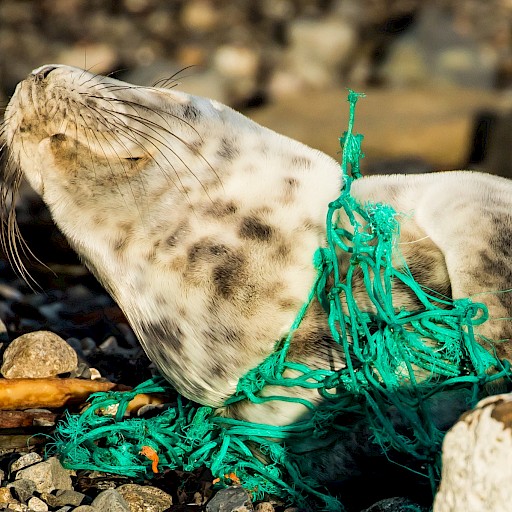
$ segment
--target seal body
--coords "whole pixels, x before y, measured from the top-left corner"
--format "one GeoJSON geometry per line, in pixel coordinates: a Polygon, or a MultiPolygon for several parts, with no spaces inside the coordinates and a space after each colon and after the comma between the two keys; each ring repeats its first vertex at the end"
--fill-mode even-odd
{"type": "MultiPolygon", "coordinates": [[[[171,90],[135,86],[70,67],[52,65],[39,68],[19,84],[6,112],[4,132],[8,153],[7,179],[16,182],[22,172],[48,206],[54,219],[78,254],[119,304],[149,356],[169,381],[184,395],[202,404],[218,407],[235,391],[239,378],[271,354],[277,341],[287,334],[314,281],[313,253],[325,243],[325,218],[329,202],[338,197],[342,185],[338,163],[326,155],[269,130],[217,102],[171,90]]],[[[401,253],[415,277],[423,285],[454,298],[477,295],[489,305],[491,320],[482,326],[481,335],[504,342],[495,346],[502,357],[510,356],[512,300],[510,294],[494,292],[511,288],[512,181],[472,172],[450,172],[427,175],[399,175],[364,178],[353,183],[352,192],[359,200],[384,202],[405,213],[401,228],[401,253]]],[[[314,301],[292,342],[288,358],[316,368],[341,368],[344,356],[332,339],[324,311],[314,301]]],[[[285,425],[304,414],[303,405],[272,401],[258,407],[242,402],[220,412],[244,419],[285,425]]],[[[407,289],[396,288],[397,307],[413,307],[415,299],[407,289]]],[[[314,402],[313,392],[291,388],[278,390],[280,394],[306,395],[314,402]]],[[[263,393],[275,394],[269,385],[263,393]]],[[[363,283],[359,300],[364,304],[363,283]]]]}

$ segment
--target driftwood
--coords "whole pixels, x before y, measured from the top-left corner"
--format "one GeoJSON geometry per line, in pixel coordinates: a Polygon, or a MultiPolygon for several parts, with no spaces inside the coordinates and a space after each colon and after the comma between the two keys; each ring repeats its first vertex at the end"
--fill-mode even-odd
{"type": "MultiPolygon", "coordinates": [[[[115,384],[108,381],[89,380],[81,379],[39,378],[41,379],[0,379],[0,411],[35,409],[37,408],[56,409],[84,404],[91,393],[113,390],[118,391],[128,391],[129,387],[115,384]]],[[[164,398],[157,395],[149,395],[139,394],[131,401],[127,412],[135,412],[144,405],[164,403],[164,398]]]]}

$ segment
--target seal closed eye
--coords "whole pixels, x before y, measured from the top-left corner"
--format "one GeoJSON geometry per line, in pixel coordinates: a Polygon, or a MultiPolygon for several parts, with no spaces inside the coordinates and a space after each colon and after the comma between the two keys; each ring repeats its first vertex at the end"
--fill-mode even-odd
{"type": "MultiPolygon", "coordinates": [[[[199,403],[220,408],[236,389],[238,379],[265,359],[290,328],[316,277],[312,254],[326,243],[324,227],[328,203],[338,197],[342,185],[338,164],[328,156],[263,127],[227,107],[210,100],[170,90],[135,86],[66,66],[52,65],[37,69],[19,84],[7,108],[3,130],[8,154],[5,183],[17,185],[22,173],[47,204],[55,221],[72,246],[121,307],[150,358],[180,393],[199,403]]],[[[353,183],[352,192],[361,201],[384,202],[407,214],[402,221],[401,253],[420,284],[455,298],[509,289],[511,280],[512,183],[506,179],[470,172],[450,172],[427,175],[397,175],[363,178],[353,183]]],[[[314,301],[292,342],[288,358],[315,368],[338,369],[344,365],[344,356],[333,339],[321,304],[314,301]]],[[[512,300],[509,294],[485,294],[491,320],[480,327],[481,336],[506,341],[495,345],[499,356],[510,358],[512,300]]],[[[255,405],[242,402],[221,411],[240,418],[280,425],[294,421],[308,412],[299,403],[275,402],[255,405]]],[[[414,308],[416,298],[397,282],[395,293],[396,307],[414,308]]],[[[303,396],[314,402],[320,400],[313,390],[290,388],[277,390],[280,395],[303,396]]],[[[354,291],[355,299],[365,306],[362,280],[354,291]]],[[[277,393],[270,386],[263,393],[277,393]]]]}

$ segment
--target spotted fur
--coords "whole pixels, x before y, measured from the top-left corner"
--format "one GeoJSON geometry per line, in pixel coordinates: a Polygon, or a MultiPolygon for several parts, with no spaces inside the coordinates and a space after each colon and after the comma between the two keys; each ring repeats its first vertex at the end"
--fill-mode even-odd
{"type": "MultiPolygon", "coordinates": [[[[325,244],[324,225],[328,203],[337,197],[341,187],[339,165],[330,157],[262,127],[217,102],[165,89],[139,87],[64,66],[36,70],[20,83],[7,109],[3,131],[8,153],[6,183],[16,189],[22,172],[47,204],[54,219],[83,260],[121,306],[150,358],[181,393],[200,403],[218,407],[235,391],[238,379],[271,353],[277,340],[286,335],[314,280],[313,253],[325,244]]],[[[499,353],[510,357],[512,294],[495,292],[511,288],[512,183],[502,178],[467,172],[454,172],[426,175],[366,177],[354,183],[352,191],[359,200],[387,202],[403,213],[401,243],[395,263],[407,261],[415,278],[425,286],[454,297],[475,296],[489,304],[492,320],[481,327],[480,334],[504,341],[497,345],[499,353]]],[[[323,309],[314,301],[292,343],[289,357],[315,368],[341,368],[345,357],[332,339],[323,309]]],[[[242,402],[219,412],[250,420],[286,425],[306,412],[300,404],[271,402],[257,406],[242,402]]],[[[416,298],[397,282],[395,293],[397,307],[414,308],[416,298]]],[[[313,401],[319,398],[311,391],[267,388],[264,392],[309,396],[313,401]]],[[[369,308],[361,281],[354,286],[358,303],[369,308]]],[[[12,210],[9,221],[11,241],[16,228],[12,210]]]]}

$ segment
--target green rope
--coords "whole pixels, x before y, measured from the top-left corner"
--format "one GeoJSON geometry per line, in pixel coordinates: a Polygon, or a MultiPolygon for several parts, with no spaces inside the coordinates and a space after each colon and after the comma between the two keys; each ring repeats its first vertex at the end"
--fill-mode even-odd
{"type": "Polygon", "coordinates": [[[397,213],[388,205],[377,203],[360,205],[350,193],[352,181],[360,176],[359,165],[363,136],[353,133],[356,102],[364,95],[349,91],[350,111],[348,129],[340,139],[343,152],[341,168],[345,184],[339,198],[329,204],[326,223],[327,245],[318,249],[314,257],[317,276],[307,300],[299,312],[287,336],[267,359],[240,379],[235,394],[226,401],[225,406],[243,400],[259,403],[275,400],[301,403],[311,411],[310,418],[285,426],[265,425],[216,416],[213,408],[194,405],[179,398],[176,406],[151,419],[122,419],[128,403],[138,393],[164,392],[168,385],[161,380],[151,380],[126,393],[99,393],[92,396],[90,407],[81,415],[68,415],[56,430],[54,448],[65,466],[77,469],[94,469],[139,478],[152,476],[152,461],[142,454],[143,447],[150,447],[159,455],[158,468],[191,470],[203,466],[210,468],[220,487],[239,481],[258,499],[268,493],[283,497],[304,508],[311,508],[316,500],[327,511],[343,510],[341,503],[325,491],[323,484],[309,475],[302,456],[293,452],[295,443],[313,438],[329,440],[329,433],[343,428],[341,419],[348,414],[368,423],[374,440],[391,459],[392,450],[407,454],[425,466],[434,489],[440,475],[440,449],[444,433],[437,429],[425,402],[442,391],[464,389],[471,393],[471,407],[488,383],[511,375],[508,362],[498,360],[491,349],[486,350],[475,341],[474,327],[488,319],[486,306],[467,299],[449,300],[421,287],[406,267],[395,268],[391,256],[397,256],[400,226],[397,213]],[[346,366],[337,370],[311,368],[287,359],[289,347],[311,303],[316,300],[324,307],[333,338],[342,348],[346,358],[346,366]],[[261,395],[261,391],[268,385],[317,389],[324,401],[318,406],[303,398],[261,395]],[[412,311],[397,308],[393,301],[393,286],[399,281],[407,285],[416,296],[422,307],[412,311]],[[360,308],[353,294],[356,269],[361,276],[374,312],[360,308]],[[350,262],[345,276],[341,275],[338,254],[345,252],[350,262]],[[392,408],[400,413],[402,426],[398,431],[388,415],[392,408]],[[97,413],[117,403],[118,410],[114,416],[97,413]],[[268,460],[265,464],[253,455],[254,446],[268,460]],[[293,377],[285,376],[286,370],[293,370],[293,377]]]}

